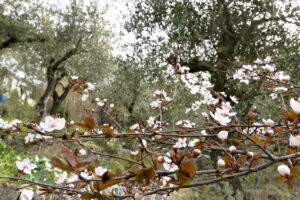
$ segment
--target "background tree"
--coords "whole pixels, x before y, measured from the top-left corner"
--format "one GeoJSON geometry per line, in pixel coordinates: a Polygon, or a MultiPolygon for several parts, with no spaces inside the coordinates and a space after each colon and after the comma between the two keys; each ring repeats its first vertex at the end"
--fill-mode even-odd
{"type": "MultiPolygon", "coordinates": [[[[263,90],[264,80],[246,85],[240,84],[228,76],[245,64],[251,64],[259,58],[272,57],[272,61],[277,63],[279,69],[287,69],[289,65],[286,61],[299,56],[299,12],[299,5],[292,1],[287,2],[281,1],[244,1],[240,0],[230,1],[225,0],[209,1],[150,1],[138,0],[134,2],[134,11],[126,25],[127,31],[134,33],[136,38],[134,55],[137,57],[145,56],[140,60],[140,66],[148,71],[160,73],[163,65],[172,64],[175,70],[177,63],[190,68],[190,72],[209,72],[211,76],[211,81],[214,85],[213,91],[224,92],[228,95],[234,95],[241,101],[246,101],[238,105],[243,117],[254,104],[254,97],[268,95],[270,92],[263,90]],[[147,69],[149,62],[151,67],[147,69]]],[[[242,189],[239,180],[233,183],[236,196],[238,191],[242,189]]],[[[292,68],[296,73],[299,69],[299,65],[295,64],[292,68]]]]}
{"type": "Polygon", "coordinates": [[[53,8],[37,3],[32,2],[28,3],[29,10],[24,10],[22,6],[23,1],[2,4],[3,10],[12,10],[17,16],[3,13],[4,30],[11,30],[12,33],[2,32],[3,41],[2,50],[6,47],[13,47],[13,44],[17,44],[14,49],[7,50],[5,53],[7,59],[17,60],[18,64],[16,68],[13,72],[20,71],[26,73],[26,80],[31,76],[31,81],[38,80],[42,82],[46,81],[47,85],[42,95],[38,101],[36,107],[37,117],[42,118],[47,113],[55,115],[59,107],[70,91],[72,87],[68,80],[71,75],[77,75],[86,80],[93,81],[98,80],[103,72],[104,67],[109,63],[110,57],[110,50],[109,43],[110,33],[106,30],[103,15],[105,8],[105,4],[98,4],[98,1],[91,1],[85,4],[81,1],[70,1],[66,8],[62,9],[53,8]],[[52,98],[52,104],[48,110],[48,101],[52,98]],[[39,38],[47,38],[41,44],[39,38]],[[24,13],[29,12],[30,18],[24,13]],[[25,24],[19,27],[18,23],[25,24]],[[24,57],[30,57],[30,59],[24,59],[24,57]],[[46,76],[44,80],[44,72],[46,76]]]}
{"type": "Polygon", "coordinates": [[[215,91],[225,91],[229,94],[234,95],[241,99],[247,99],[255,96],[258,92],[257,88],[253,88],[247,92],[241,88],[233,87],[229,87],[230,83],[227,79],[226,74],[241,67],[241,63],[253,63],[256,59],[270,56],[277,60],[285,60],[287,56],[294,55],[298,55],[299,49],[299,28],[298,24],[299,18],[299,6],[292,1],[287,2],[270,0],[262,2],[258,1],[249,2],[240,0],[230,1],[223,0],[213,1],[149,1],[137,0],[134,4],[134,11],[126,26],[127,30],[134,33],[137,39],[135,48],[138,52],[146,54],[150,57],[159,59],[161,63],[174,57],[177,62],[190,67],[190,72],[206,71],[210,72],[215,91]]]}

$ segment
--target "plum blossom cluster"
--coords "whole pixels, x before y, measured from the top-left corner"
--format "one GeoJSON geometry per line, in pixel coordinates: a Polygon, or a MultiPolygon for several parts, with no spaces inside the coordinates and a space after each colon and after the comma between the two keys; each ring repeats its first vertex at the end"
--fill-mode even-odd
{"type": "Polygon", "coordinates": [[[40,141],[44,139],[48,139],[52,138],[52,136],[48,136],[39,134],[28,133],[26,137],[23,139],[25,139],[25,143],[31,143],[40,141]]]}
{"type": "Polygon", "coordinates": [[[56,130],[60,130],[64,128],[66,122],[64,118],[54,118],[50,116],[46,116],[44,121],[40,123],[39,127],[40,127],[42,131],[51,132],[56,130]]]}
{"type": "MultiPolygon", "coordinates": [[[[285,73],[285,72],[281,71],[275,72],[277,68],[273,65],[269,64],[270,63],[269,59],[268,59],[264,61],[264,62],[260,60],[254,61],[256,62],[252,65],[244,65],[233,74],[233,79],[237,79],[238,80],[242,83],[249,84],[250,79],[251,80],[258,80],[262,78],[263,77],[267,77],[267,79],[272,80],[280,81],[284,83],[288,83],[290,80],[290,76],[285,73]]],[[[273,92],[278,93],[284,92],[288,90],[288,88],[281,86],[277,87],[272,88],[273,92]]],[[[276,94],[272,94],[271,98],[277,98],[276,94]]]]}
{"type": "Polygon", "coordinates": [[[92,83],[88,82],[86,84],[85,83],[83,87],[84,87],[82,98],[82,101],[86,101],[88,99],[89,95],[89,91],[94,91],[95,89],[95,87],[92,83]]]}
{"type": "Polygon", "coordinates": [[[158,121],[157,122],[156,117],[150,116],[148,120],[147,121],[148,126],[154,129],[158,128],[160,125],[160,121],[158,121]]]}
{"type": "Polygon", "coordinates": [[[175,124],[176,126],[184,128],[191,128],[195,127],[196,124],[195,123],[188,120],[179,120],[181,121],[177,121],[175,124]]]}
{"type": "MultiPolygon", "coordinates": [[[[156,99],[156,100],[150,103],[150,106],[154,108],[158,108],[162,107],[162,104],[167,104],[173,100],[171,98],[167,96],[167,93],[163,90],[156,90],[153,95],[156,99]]],[[[164,110],[166,110],[166,107],[164,107],[164,110]]]]}
{"type": "MultiPolygon", "coordinates": [[[[219,104],[219,99],[213,97],[209,89],[213,86],[208,82],[209,76],[201,77],[206,73],[201,73],[196,76],[189,73],[187,68],[177,68],[181,78],[186,85],[195,94],[200,93],[204,95],[192,104],[191,110],[196,111],[203,104],[215,105],[216,110],[209,115],[205,113],[201,114],[206,118],[205,128],[195,128],[196,124],[186,119],[175,122],[176,127],[170,130],[164,129],[163,124],[168,124],[162,120],[162,112],[155,116],[150,116],[147,122],[148,127],[142,122],[132,125],[128,131],[121,127],[113,116],[109,116],[123,132],[118,133],[108,124],[103,124],[99,131],[93,116],[83,117],[84,124],[78,123],[73,123],[74,126],[79,126],[86,130],[82,132],[75,130],[75,136],[66,139],[72,139],[80,145],[81,150],[75,147],[74,153],[63,146],[62,151],[65,162],[56,157],[51,160],[52,165],[65,171],[58,174],[53,188],[78,190],[84,198],[98,198],[109,199],[103,191],[107,188],[112,188],[120,183],[124,188],[122,198],[142,199],[147,195],[161,192],[166,194],[174,190],[195,185],[202,185],[209,180],[228,179],[251,173],[258,170],[263,169],[273,164],[286,161],[277,168],[280,177],[275,179],[288,182],[295,178],[299,158],[300,136],[298,132],[298,115],[300,111],[300,98],[290,100],[291,112],[284,110],[283,123],[277,123],[271,119],[262,119],[260,123],[240,120],[242,125],[232,123],[232,117],[237,117],[231,106],[239,102],[236,98],[231,96],[232,104],[223,100],[227,95],[223,92],[216,93],[223,102],[219,104]],[[90,148],[85,141],[96,139],[102,140],[107,139],[115,140],[121,138],[130,141],[135,141],[136,147],[129,147],[128,154],[119,156],[106,154],[91,149],[85,150],[84,147],[90,148]],[[121,160],[128,163],[124,170],[119,169],[115,174],[108,169],[102,166],[92,158],[83,160],[83,155],[90,156],[88,153],[121,160]],[[210,158],[201,152],[213,151],[222,152],[213,165],[217,164],[217,169],[197,169],[194,158],[205,157],[210,158]],[[272,144],[280,149],[284,145],[288,146],[289,155],[281,155],[285,150],[277,154],[276,150],[269,151],[272,144]],[[193,177],[201,174],[210,174],[202,177],[207,180],[201,182],[193,177]],[[142,130],[133,134],[133,130],[142,130]]],[[[255,66],[245,65],[240,73],[252,77],[248,79],[240,79],[246,82],[250,80],[256,80],[254,74],[258,77],[267,74],[272,74],[281,81],[288,82],[289,78],[283,73],[275,73],[275,67],[270,65],[257,62],[255,66]]],[[[47,132],[53,132],[57,130],[62,130],[65,126],[65,119],[49,117],[39,124],[41,129],[47,132]]],[[[164,90],[156,90],[153,95],[156,99],[150,106],[156,108],[163,108],[164,103],[168,104],[171,100],[164,90]]],[[[18,169],[27,174],[37,167],[27,159],[16,163],[18,169]]],[[[106,100],[86,98],[92,102],[98,105],[98,109],[104,110],[107,104],[106,100]]],[[[29,133],[25,139],[25,143],[30,143],[44,136],[29,133]]],[[[87,93],[95,89],[87,83],[85,89],[87,93]]],[[[109,197],[118,198],[116,193],[111,192],[109,197]]],[[[65,132],[69,131],[66,127],[65,132]]],[[[94,110],[91,115],[95,114],[94,110]]]]}
{"type": "MultiPolygon", "coordinates": [[[[106,106],[107,100],[108,99],[104,99],[102,100],[98,98],[94,98],[96,99],[94,100],[97,104],[98,106],[102,108],[106,106]]],[[[111,107],[113,108],[114,106],[112,103],[111,107]]]]}
{"type": "Polygon", "coordinates": [[[231,117],[236,115],[236,113],[235,112],[231,112],[232,107],[231,106],[229,102],[224,103],[223,101],[222,104],[221,108],[216,108],[214,115],[211,111],[210,114],[213,118],[216,121],[222,125],[226,125],[231,122],[231,117]]]}
{"type": "Polygon", "coordinates": [[[4,130],[15,128],[15,126],[17,126],[20,122],[21,124],[21,121],[16,119],[10,122],[6,121],[1,118],[0,119],[0,129],[6,129],[4,130]]]}

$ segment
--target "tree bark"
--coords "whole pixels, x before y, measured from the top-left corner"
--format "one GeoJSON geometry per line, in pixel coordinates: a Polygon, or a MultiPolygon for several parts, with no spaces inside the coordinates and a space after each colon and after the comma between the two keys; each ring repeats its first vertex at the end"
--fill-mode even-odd
{"type": "MultiPolygon", "coordinates": [[[[77,53],[77,52],[83,38],[79,38],[74,48],[73,48],[66,52],[63,56],[56,60],[53,58],[51,59],[47,68],[47,85],[46,89],[44,93],[38,102],[36,106],[37,117],[41,120],[46,114],[47,112],[47,104],[50,97],[54,95],[55,89],[58,82],[62,77],[56,78],[56,74],[57,70],[63,70],[64,72],[64,63],[70,58],[77,53]]],[[[69,93],[67,92],[66,96],[69,93]]]]}
{"type": "Polygon", "coordinates": [[[59,96],[57,92],[54,89],[53,96],[53,102],[52,106],[50,110],[50,114],[52,115],[56,115],[57,112],[61,104],[65,99],[69,93],[72,87],[71,83],[70,85],[69,83],[66,88],[65,86],[63,93],[59,96]]]}
{"type": "Polygon", "coordinates": [[[52,95],[55,89],[57,82],[57,81],[55,77],[55,73],[57,68],[52,67],[48,67],[47,70],[47,74],[46,72],[47,78],[47,86],[45,91],[41,98],[39,100],[36,106],[37,117],[40,119],[42,119],[45,115],[47,112],[47,104],[49,99],[52,95]]]}

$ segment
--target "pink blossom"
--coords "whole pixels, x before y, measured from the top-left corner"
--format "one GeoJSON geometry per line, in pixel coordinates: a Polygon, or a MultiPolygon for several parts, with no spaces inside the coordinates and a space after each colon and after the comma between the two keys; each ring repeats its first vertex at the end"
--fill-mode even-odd
{"type": "Polygon", "coordinates": [[[216,108],[216,110],[215,114],[212,114],[210,111],[210,115],[217,121],[222,125],[227,125],[231,120],[225,109],[225,111],[218,108],[216,108]]]}
{"type": "Polygon", "coordinates": [[[178,148],[185,148],[187,146],[186,142],[186,138],[181,139],[183,138],[178,138],[178,142],[177,140],[176,145],[178,148]]]}
{"type": "MultiPolygon", "coordinates": [[[[164,176],[162,179],[163,186],[167,186],[169,181],[171,180],[171,178],[167,176],[164,176]]],[[[172,185],[171,183],[170,186],[172,185]]]]}
{"type": "Polygon", "coordinates": [[[231,100],[235,103],[237,104],[238,103],[238,99],[234,96],[230,96],[231,100]]]}
{"type": "Polygon", "coordinates": [[[291,172],[289,167],[287,165],[281,164],[283,165],[279,165],[277,169],[280,175],[283,176],[289,176],[291,172]]]}
{"type": "Polygon", "coordinates": [[[157,160],[159,160],[157,161],[161,163],[164,162],[164,157],[162,156],[158,156],[157,160]]]}
{"type": "Polygon", "coordinates": [[[67,174],[68,173],[64,172],[63,173],[58,175],[58,179],[54,182],[57,184],[61,184],[64,183],[67,178],[67,174]]]}
{"type": "Polygon", "coordinates": [[[266,119],[262,119],[263,123],[268,126],[273,127],[275,126],[275,122],[271,119],[265,120],[266,119]]]}
{"type": "Polygon", "coordinates": [[[145,196],[143,191],[139,190],[141,191],[137,191],[139,192],[135,193],[134,198],[135,200],[139,200],[143,199],[144,195],[145,196]]]}
{"type": "Polygon", "coordinates": [[[30,160],[27,158],[22,161],[18,161],[17,160],[16,165],[18,169],[18,170],[22,171],[27,174],[31,174],[31,170],[36,168],[38,166],[35,164],[30,163],[30,160]]]}
{"type": "Polygon", "coordinates": [[[168,154],[167,152],[167,156],[164,156],[164,159],[165,163],[164,161],[163,166],[165,170],[173,172],[174,171],[178,170],[179,168],[176,164],[172,162],[173,161],[169,158],[170,156],[169,152],[168,154]]]}
{"type": "Polygon", "coordinates": [[[95,167],[95,172],[98,176],[102,176],[103,174],[107,172],[107,169],[100,166],[96,168],[95,167]]]}
{"type": "Polygon", "coordinates": [[[228,135],[228,132],[226,131],[220,131],[217,136],[220,140],[224,140],[227,139],[228,135]]]}
{"type": "Polygon", "coordinates": [[[179,146],[175,144],[175,145],[172,146],[172,148],[175,152],[176,151],[179,149],[179,146]]]}
{"type": "Polygon", "coordinates": [[[173,172],[174,171],[178,170],[179,169],[177,165],[172,162],[166,163],[168,162],[164,162],[163,165],[163,166],[165,169],[165,170],[173,172]]]}
{"type": "Polygon", "coordinates": [[[295,135],[297,136],[290,135],[289,141],[289,145],[293,147],[300,147],[300,135],[295,135]]]}
{"type": "Polygon", "coordinates": [[[81,177],[88,180],[92,178],[91,173],[88,171],[86,170],[80,173],[80,175],[81,177]]]}
{"type": "Polygon", "coordinates": [[[197,156],[201,154],[201,150],[197,149],[195,149],[194,148],[193,153],[197,156]]]}
{"type": "Polygon", "coordinates": [[[89,82],[87,82],[86,85],[88,90],[94,90],[95,88],[93,84],[89,82]]]}
{"type": "Polygon", "coordinates": [[[60,130],[64,128],[65,126],[65,119],[63,118],[55,118],[54,120],[54,118],[50,116],[46,116],[45,119],[45,121],[40,123],[40,127],[44,130],[50,132],[54,131],[55,130],[60,130]]]}
{"type": "Polygon", "coordinates": [[[299,98],[296,100],[294,100],[293,97],[290,101],[290,105],[293,111],[297,113],[298,115],[300,112],[300,98],[299,98]]]}
{"type": "Polygon", "coordinates": [[[87,100],[89,95],[87,94],[83,94],[81,99],[83,100],[81,101],[86,101],[87,100]]]}
{"type": "Polygon", "coordinates": [[[190,141],[188,145],[190,147],[195,147],[196,143],[200,141],[199,139],[194,139],[190,141]]]}
{"type": "Polygon", "coordinates": [[[78,175],[75,175],[71,176],[71,177],[67,179],[67,183],[71,183],[77,181],[78,179],[78,175]]]}

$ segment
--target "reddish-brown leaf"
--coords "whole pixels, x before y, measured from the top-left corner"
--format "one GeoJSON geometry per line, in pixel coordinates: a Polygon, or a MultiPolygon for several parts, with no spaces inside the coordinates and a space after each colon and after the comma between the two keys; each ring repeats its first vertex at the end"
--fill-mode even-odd
{"type": "Polygon", "coordinates": [[[142,171],[142,167],[139,165],[135,165],[131,167],[128,171],[133,174],[137,175],[141,173],[142,171]]]}
{"type": "Polygon", "coordinates": [[[242,156],[238,156],[240,157],[236,160],[241,163],[242,162],[245,160],[246,160],[247,156],[245,155],[240,155],[242,156]]]}
{"type": "Polygon", "coordinates": [[[80,198],[83,199],[91,199],[97,197],[95,195],[88,193],[85,193],[81,194],[80,198]]]}
{"type": "Polygon", "coordinates": [[[257,160],[252,160],[250,164],[250,168],[252,168],[258,165],[259,163],[259,161],[257,160]]]}
{"type": "Polygon", "coordinates": [[[275,179],[276,182],[280,183],[285,181],[287,179],[283,176],[277,176],[275,179]]]}
{"type": "Polygon", "coordinates": [[[181,170],[188,175],[189,178],[192,178],[196,172],[196,169],[192,162],[193,161],[184,161],[186,162],[182,162],[181,165],[181,170]]]}
{"type": "Polygon", "coordinates": [[[283,129],[281,127],[278,127],[274,128],[274,131],[280,134],[284,133],[283,132],[283,129]]]}
{"type": "Polygon", "coordinates": [[[267,137],[267,138],[264,142],[264,146],[270,143],[273,143],[275,141],[274,137],[267,137]]]}
{"type": "Polygon", "coordinates": [[[175,173],[179,181],[180,182],[176,184],[179,184],[181,186],[188,185],[191,181],[191,180],[187,175],[186,173],[181,170],[176,170],[175,173]]]}
{"type": "Polygon", "coordinates": [[[76,155],[71,152],[70,150],[63,146],[60,148],[62,148],[62,152],[66,161],[70,164],[69,165],[73,167],[74,168],[76,168],[77,164],[78,166],[78,161],[76,155]]]}
{"type": "Polygon", "coordinates": [[[260,145],[263,146],[263,143],[258,136],[254,134],[255,135],[253,135],[250,137],[260,145]]]}
{"type": "Polygon", "coordinates": [[[86,125],[90,128],[92,129],[96,128],[96,122],[93,116],[88,115],[84,114],[83,117],[82,117],[85,124],[86,125]]]}
{"type": "Polygon", "coordinates": [[[80,162],[76,164],[75,168],[78,169],[82,168],[89,164],[91,162],[80,162]]]}
{"type": "Polygon", "coordinates": [[[151,179],[155,177],[155,169],[154,171],[153,167],[149,167],[147,168],[143,168],[140,173],[136,176],[136,180],[140,183],[144,183],[146,181],[148,184],[150,180],[151,179]]]}
{"type": "Polygon", "coordinates": [[[229,163],[233,161],[232,157],[226,156],[222,157],[222,159],[227,163],[229,163]]]}
{"type": "Polygon", "coordinates": [[[107,125],[103,125],[102,127],[102,131],[103,135],[110,137],[112,137],[114,133],[114,131],[107,125]]]}
{"type": "Polygon", "coordinates": [[[74,123],[74,125],[84,128],[88,129],[90,127],[86,125],[81,123],[74,123]]]}
{"type": "Polygon", "coordinates": [[[291,167],[291,173],[294,179],[295,178],[299,178],[300,174],[300,166],[298,165],[299,166],[295,166],[291,167]]]}
{"type": "Polygon", "coordinates": [[[51,162],[51,164],[55,167],[59,168],[65,171],[73,172],[74,171],[71,167],[64,164],[64,162],[63,164],[61,160],[56,157],[52,157],[51,162]]]}

